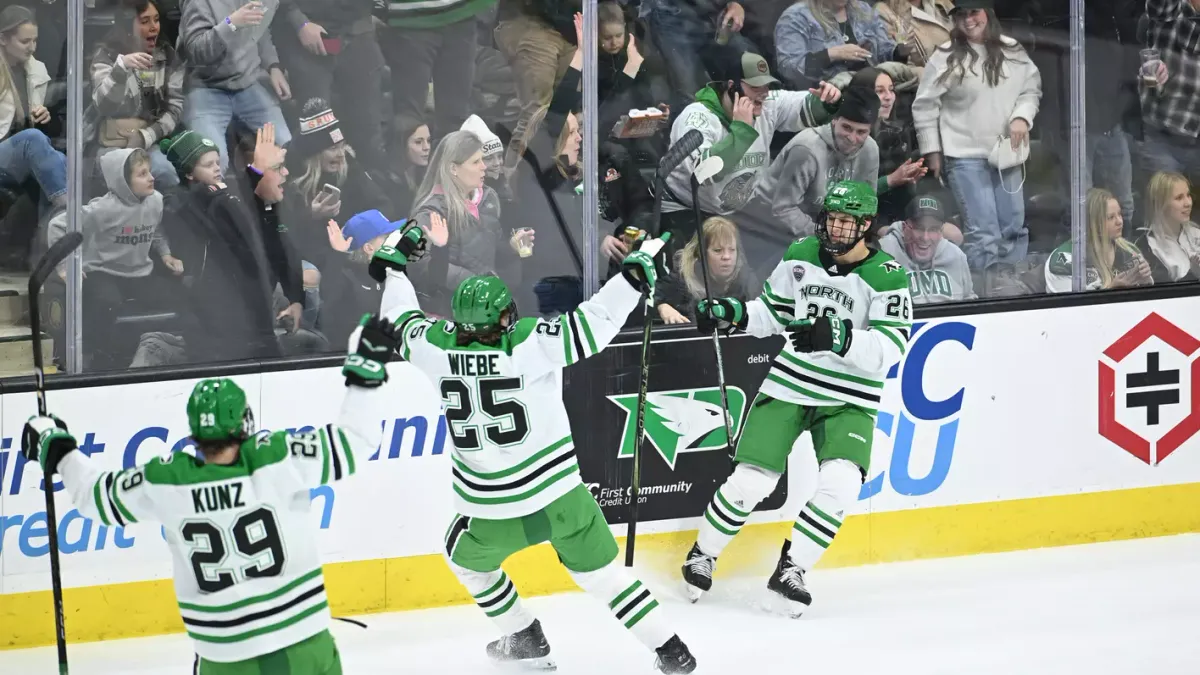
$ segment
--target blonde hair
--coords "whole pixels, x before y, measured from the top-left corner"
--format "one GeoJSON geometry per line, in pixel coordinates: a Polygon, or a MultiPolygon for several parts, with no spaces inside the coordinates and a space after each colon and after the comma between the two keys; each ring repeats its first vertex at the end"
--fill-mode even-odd
{"type": "MultiPolygon", "coordinates": [[[[808,5],[815,19],[828,35],[840,35],[841,31],[833,9],[830,4],[830,0],[808,0],[808,5]]],[[[860,26],[872,20],[873,9],[859,0],[849,0],[846,6],[847,20],[860,26]]]]}
{"type": "Polygon", "coordinates": [[[1169,206],[1172,199],[1172,194],[1176,186],[1181,183],[1189,190],[1191,186],[1186,177],[1181,174],[1172,172],[1158,172],[1151,177],[1147,189],[1147,207],[1150,231],[1157,237],[1169,239],[1172,235],[1166,232],[1163,215],[1169,206]]]}
{"type": "MultiPolygon", "coordinates": [[[[320,191],[324,184],[321,163],[321,152],[307,159],[304,166],[305,171],[295,182],[297,186],[307,203],[311,203],[320,191]]],[[[345,184],[349,161],[344,161],[336,174],[335,185],[340,188],[345,184]]],[[[347,155],[353,156],[350,147],[345,147],[347,155]]]]}
{"type": "Polygon", "coordinates": [[[471,196],[471,192],[463,191],[453,177],[452,165],[461,165],[474,155],[483,151],[483,143],[473,132],[459,130],[447,134],[438,144],[429,162],[428,169],[415,197],[412,211],[416,212],[425,204],[439,187],[444,192],[447,225],[452,234],[456,234],[467,228],[471,218],[466,205],[471,196]]]}
{"type": "Polygon", "coordinates": [[[1087,263],[1099,273],[1102,287],[1106,288],[1110,286],[1114,277],[1113,264],[1109,262],[1110,257],[1114,259],[1115,248],[1120,248],[1131,254],[1139,254],[1137,246],[1120,236],[1113,238],[1107,233],[1107,214],[1110,201],[1119,203],[1114,194],[1107,190],[1099,188],[1088,189],[1086,196],[1087,219],[1088,225],[1087,234],[1088,256],[1087,263]]]}
{"type": "MultiPolygon", "coordinates": [[[[719,216],[714,216],[707,219],[702,226],[703,235],[708,246],[733,244],[738,252],[735,266],[729,280],[736,279],[744,265],[744,260],[738,227],[733,220],[719,216]]],[[[686,246],[675,255],[676,266],[689,292],[693,297],[700,298],[706,296],[703,280],[697,273],[696,269],[700,254],[699,235],[692,238],[686,246]]]]}

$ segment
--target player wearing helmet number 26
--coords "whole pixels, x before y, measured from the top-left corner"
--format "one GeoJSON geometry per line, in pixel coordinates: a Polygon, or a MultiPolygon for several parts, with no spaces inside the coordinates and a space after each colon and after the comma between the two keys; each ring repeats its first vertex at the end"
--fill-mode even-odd
{"type": "Polygon", "coordinates": [[[690,673],[697,662],[671,628],[651,591],[617,562],[618,548],[600,509],[581,480],[560,382],[561,369],[600,352],[615,336],[646,293],[652,294],[661,269],[665,239],[645,239],[624,259],[622,273],[609,280],[594,297],[556,319],[518,318],[510,290],[498,276],[478,276],[463,280],[452,297],[453,322],[429,318],[422,311],[404,270],[429,247],[446,244],[445,223],[435,216],[427,233],[416,226],[392,234],[374,255],[369,271],[385,287],[381,312],[394,325],[403,358],[425,373],[441,394],[452,443],[452,482],[457,513],[448,524],[444,550],[449,566],[482,610],[494,621],[504,637],[486,646],[491,659],[543,670],[555,669],[540,622],[523,605],[512,582],[500,567],[506,558],[521,550],[548,540],[578,585],[601,602],[642,643],[657,654],[656,667],[664,673],[690,673]]]}
{"type": "Polygon", "coordinates": [[[32,417],[23,430],[22,453],[47,471],[59,474],[78,511],[108,527],[153,520],[161,523],[172,556],[178,607],[197,654],[196,672],[205,675],[287,672],[292,675],[336,675],[342,672],[338,650],[329,631],[330,613],[316,542],[317,529],[310,511],[309,489],[353,476],[382,440],[379,422],[388,412],[389,397],[380,386],[387,380],[386,364],[397,346],[391,324],[366,315],[350,339],[351,349],[342,369],[347,387],[339,420],[310,433],[277,432],[256,435],[253,415],[245,392],[231,379],[208,379],[196,384],[187,403],[187,419],[197,455],[178,452],[125,470],[102,471],[82,452],[63,421],[53,417],[32,417]]]}
{"type": "Polygon", "coordinates": [[[743,526],[755,507],[772,492],[785,468],[795,440],[808,430],[818,462],[801,465],[817,467],[816,489],[799,514],[768,585],[790,616],[799,617],[812,601],[804,577],[834,540],[847,510],[854,504],[869,467],[875,420],[888,370],[904,356],[911,326],[911,308],[907,271],[887,253],[869,248],[863,239],[877,212],[877,197],[870,185],[844,180],[831,185],[825,198],[823,220],[815,235],[793,243],[765,284],[761,297],[745,303],[731,297],[698,302],[698,325],[707,334],[715,328],[744,331],[761,338],[782,333],[788,338],[754,400],[737,443],[734,472],[716,492],[705,513],[698,537],[683,566],[685,588],[693,602],[711,588],[715,560],[743,526]]]}

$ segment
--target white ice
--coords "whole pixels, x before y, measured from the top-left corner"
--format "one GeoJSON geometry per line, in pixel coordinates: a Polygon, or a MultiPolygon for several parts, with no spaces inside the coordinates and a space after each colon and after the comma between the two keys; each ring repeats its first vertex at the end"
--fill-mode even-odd
{"type": "MultiPolygon", "coordinates": [[[[802,619],[793,620],[761,611],[766,579],[718,579],[713,591],[694,606],[683,601],[674,579],[647,579],[662,602],[664,612],[699,659],[698,674],[713,673],[939,675],[995,674],[1150,675],[1200,672],[1200,534],[980,556],[817,571],[809,576],[815,604],[802,619]]],[[[452,608],[363,616],[367,629],[336,621],[334,628],[347,674],[404,673],[448,674],[497,672],[483,657],[484,644],[495,637],[491,623],[472,605],[452,608]]],[[[561,673],[652,673],[653,657],[594,600],[579,593],[527,600],[542,622],[561,673]]],[[[71,673],[139,675],[191,672],[190,644],[184,635],[71,645],[71,673]]],[[[57,673],[53,648],[0,652],[0,674],[29,675],[57,673]]]]}

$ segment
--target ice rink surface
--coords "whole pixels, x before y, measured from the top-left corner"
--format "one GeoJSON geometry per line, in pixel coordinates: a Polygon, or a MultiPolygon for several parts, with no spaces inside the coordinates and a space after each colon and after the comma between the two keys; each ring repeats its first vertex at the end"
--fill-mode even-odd
{"type": "MultiPolygon", "coordinates": [[[[791,675],[939,675],[998,674],[1147,675],[1200,673],[1200,534],[1010,553],[818,571],[809,576],[815,604],[801,620],[764,613],[765,579],[717,579],[713,592],[693,606],[683,601],[674,579],[647,578],[676,629],[700,661],[697,673],[776,673],[791,675]]],[[[500,672],[483,655],[484,644],[497,636],[491,624],[474,606],[363,616],[368,628],[333,622],[347,675],[397,673],[453,674],[500,672]]],[[[578,593],[527,600],[529,606],[541,619],[560,673],[653,673],[653,657],[596,602],[578,593]]],[[[189,673],[192,660],[188,638],[181,635],[73,645],[68,648],[73,675],[189,673]]],[[[57,672],[53,647],[0,652],[0,674],[47,675],[57,672]]]]}

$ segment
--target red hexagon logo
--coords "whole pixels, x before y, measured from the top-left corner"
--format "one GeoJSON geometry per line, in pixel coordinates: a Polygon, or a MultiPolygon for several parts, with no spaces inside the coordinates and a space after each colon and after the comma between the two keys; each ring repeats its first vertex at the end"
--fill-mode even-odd
{"type": "Polygon", "coordinates": [[[1196,358],[1200,349],[1200,341],[1156,313],[1151,313],[1104,351],[1099,363],[1099,433],[1147,465],[1156,466],[1200,430],[1200,359],[1196,358]]]}

